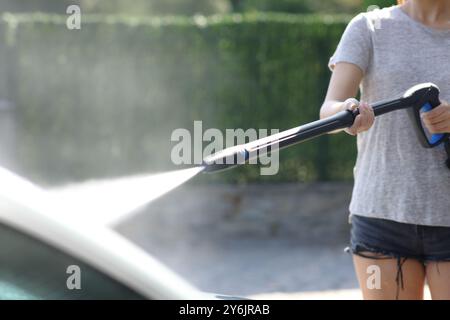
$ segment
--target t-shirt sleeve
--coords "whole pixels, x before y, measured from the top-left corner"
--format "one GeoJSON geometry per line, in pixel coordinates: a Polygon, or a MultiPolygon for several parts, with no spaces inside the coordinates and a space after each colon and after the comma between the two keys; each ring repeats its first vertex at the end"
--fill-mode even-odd
{"type": "Polygon", "coordinates": [[[329,61],[328,67],[333,70],[336,64],[340,62],[348,62],[357,65],[363,72],[365,74],[370,62],[372,47],[372,40],[370,22],[364,14],[359,14],[350,21],[343,34],[335,52],[329,61]]]}

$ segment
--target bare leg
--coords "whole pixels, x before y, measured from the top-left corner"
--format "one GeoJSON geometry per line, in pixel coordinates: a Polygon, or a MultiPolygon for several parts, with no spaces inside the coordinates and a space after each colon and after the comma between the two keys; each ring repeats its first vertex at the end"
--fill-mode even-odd
{"type": "MultiPolygon", "coordinates": [[[[397,299],[406,300],[423,300],[425,276],[425,268],[421,262],[413,259],[407,259],[401,258],[400,260],[395,258],[374,258],[374,259],[353,255],[353,259],[356,273],[364,299],[369,300],[393,300],[397,299]],[[376,276],[374,271],[378,271],[380,278],[379,287],[374,287],[373,277],[376,276]]],[[[450,269],[448,269],[449,273],[450,276],[450,269]]]]}
{"type": "Polygon", "coordinates": [[[427,263],[426,268],[426,278],[429,286],[432,299],[443,300],[450,300],[450,262],[431,262],[427,263]]]}

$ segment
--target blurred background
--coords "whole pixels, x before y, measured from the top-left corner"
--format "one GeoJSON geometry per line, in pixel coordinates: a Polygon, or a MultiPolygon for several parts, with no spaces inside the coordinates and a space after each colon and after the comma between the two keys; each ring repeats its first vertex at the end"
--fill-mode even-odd
{"type": "MultiPolygon", "coordinates": [[[[157,173],[178,169],[170,160],[171,134],[175,128],[193,129],[194,120],[203,120],[203,128],[276,128],[282,130],[316,119],[331,75],[326,65],[351,17],[373,5],[381,7],[393,5],[395,1],[331,0],[327,1],[293,0],[1,0],[0,6],[0,164],[45,187],[54,188],[95,179],[114,179],[121,176],[157,173]],[[77,4],[81,9],[81,30],[70,30],[66,28],[67,6],[77,4]]],[[[280,172],[274,176],[260,176],[258,166],[248,166],[214,175],[202,175],[142,208],[139,213],[119,226],[118,231],[150,252],[201,289],[208,291],[258,297],[266,296],[300,297],[317,292],[343,292],[351,297],[357,285],[352,268],[351,257],[343,252],[348,240],[347,208],[352,186],[352,170],[355,158],[355,140],[349,136],[339,134],[316,139],[281,152],[280,172]]]]}

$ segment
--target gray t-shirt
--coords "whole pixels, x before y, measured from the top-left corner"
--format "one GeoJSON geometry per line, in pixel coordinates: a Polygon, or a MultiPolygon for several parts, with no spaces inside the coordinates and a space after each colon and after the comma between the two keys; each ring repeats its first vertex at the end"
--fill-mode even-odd
{"type": "MultiPolygon", "coordinates": [[[[357,139],[358,154],[354,171],[355,182],[350,207],[350,214],[387,219],[402,222],[423,225],[450,226],[450,170],[444,165],[447,158],[443,145],[430,149],[423,148],[416,137],[412,123],[404,109],[376,117],[374,125],[368,131],[358,134],[357,139]]],[[[413,19],[397,6],[359,14],[347,26],[336,51],[330,60],[330,69],[338,62],[349,62],[358,66],[365,72],[360,87],[362,100],[370,103],[399,97],[409,88],[419,83],[432,82],[439,86],[441,91],[441,99],[450,101],[450,30],[439,30],[428,27],[413,19]]]]}

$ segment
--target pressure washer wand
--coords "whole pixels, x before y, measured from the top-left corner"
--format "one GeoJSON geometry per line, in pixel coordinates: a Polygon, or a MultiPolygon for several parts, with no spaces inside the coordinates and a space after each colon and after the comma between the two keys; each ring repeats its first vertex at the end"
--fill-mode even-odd
{"type": "MultiPolygon", "coordinates": [[[[251,160],[269,152],[276,151],[339,129],[343,129],[351,126],[354,122],[356,117],[359,113],[358,109],[353,111],[349,110],[341,111],[330,117],[309,123],[260,139],[244,144],[225,149],[205,158],[202,165],[205,172],[214,172],[247,163],[251,160]]],[[[381,115],[396,110],[414,107],[414,119],[420,119],[420,114],[417,118],[416,116],[420,107],[429,102],[432,108],[440,104],[439,99],[439,91],[438,87],[430,83],[424,83],[411,88],[400,98],[392,100],[379,102],[372,105],[375,116],[381,115]]],[[[420,130],[422,135],[426,135],[422,126],[420,130]]],[[[420,121],[417,126],[421,126],[420,121]]]]}

